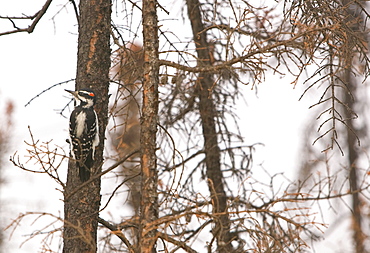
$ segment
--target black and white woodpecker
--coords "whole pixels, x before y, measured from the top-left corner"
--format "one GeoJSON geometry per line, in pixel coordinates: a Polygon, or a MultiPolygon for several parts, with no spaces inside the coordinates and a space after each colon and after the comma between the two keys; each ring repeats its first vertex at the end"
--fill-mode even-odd
{"type": "Polygon", "coordinates": [[[95,149],[99,143],[99,130],[98,119],[94,107],[96,96],[92,90],[84,87],[83,89],[76,91],[65,90],[73,95],[75,100],[75,107],[71,114],[69,124],[69,129],[71,149],[71,157],[74,159],[79,170],[79,177],[82,182],[86,181],[90,178],[91,170],[94,164],[95,149]]]}

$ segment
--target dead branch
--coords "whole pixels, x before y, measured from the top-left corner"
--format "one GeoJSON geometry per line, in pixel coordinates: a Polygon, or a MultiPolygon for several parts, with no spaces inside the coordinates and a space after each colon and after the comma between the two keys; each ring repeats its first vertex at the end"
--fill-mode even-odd
{"type": "MultiPolygon", "coordinates": [[[[99,173],[94,175],[87,181],[81,184],[77,187],[71,192],[66,196],[65,195],[64,201],[67,201],[70,197],[81,189],[89,184],[98,178],[99,178],[104,175],[116,168],[123,163],[129,159],[129,158],[138,153],[140,153],[140,150],[135,150],[121,159],[111,166],[105,170],[99,173]]],[[[133,178],[139,175],[134,175],[132,178],[133,178]]],[[[129,179],[131,179],[130,177],[129,179]]]]}
{"type": "Polygon", "coordinates": [[[50,5],[52,1],[53,0],[47,0],[43,6],[38,12],[31,16],[17,17],[10,17],[0,16],[1,19],[7,19],[14,25],[12,26],[16,29],[9,31],[0,33],[0,36],[5,35],[21,32],[23,32],[32,33],[40,20],[46,12],[50,5]],[[29,27],[25,28],[20,28],[16,26],[14,21],[12,20],[14,19],[28,19],[33,20],[33,21],[29,27]]]}
{"type": "Polygon", "coordinates": [[[112,234],[116,235],[127,247],[128,248],[130,253],[135,253],[135,251],[133,247],[129,241],[119,228],[115,225],[105,220],[100,217],[98,219],[99,223],[110,230],[111,230],[112,234]]]}
{"type": "Polygon", "coordinates": [[[37,169],[28,169],[25,165],[21,163],[19,157],[20,156],[16,157],[17,152],[12,156],[10,157],[10,161],[17,167],[23,170],[34,173],[41,173],[46,174],[60,184],[64,190],[65,185],[60,178],[58,173],[58,169],[62,166],[64,159],[68,158],[64,150],[59,146],[55,145],[55,148],[51,149],[50,145],[52,141],[46,142],[41,142],[35,139],[31,130],[30,125],[28,128],[31,139],[31,143],[25,142],[29,147],[27,150],[29,159],[27,162],[33,161],[41,167],[37,169]]]}

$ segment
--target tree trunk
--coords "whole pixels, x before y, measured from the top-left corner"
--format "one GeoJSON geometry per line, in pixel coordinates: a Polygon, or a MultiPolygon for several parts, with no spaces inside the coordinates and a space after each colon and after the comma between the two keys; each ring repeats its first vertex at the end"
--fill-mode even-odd
{"type": "MultiPolygon", "coordinates": [[[[95,154],[95,162],[91,177],[100,172],[103,160],[104,136],[105,130],[107,123],[109,78],[108,76],[110,65],[110,32],[111,10],[111,0],[101,0],[93,1],[87,0],[81,0],[79,4],[79,9],[80,13],[79,20],[78,55],[76,85],[76,89],[87,87],[93,89],[97,95],[97,99],[95,108],[99,121],[99,128],[100,142],[95,154]]],[[[71,159],[68,165],[67,183],[64,195],[65,199],[64,214],[64,229],[63,234],[64,242],[63,253],[90,252],[97,252],[97,233],[99,210],[101,197],[100,194],[100,178],[90,181],[80,189],[77,189],[81,184],[75,164],[71,159]]]]}
{"type": "MultiPolygon", "coordinates": [[[[362,203],[359,190],[360,188],[359,169],[357,166],[359,155],[360,157],[358,146],[357,138],[351,130],[358,134],[363,134],[361,129],[355,126],[352,112],[347,111],[347,141],[349,156],[348,154],[349,172],[349,181],[352,194],[352,217],[353,239],[355,246],[355,253],[361,253],[365,252],[365,240],[366,236],[362,227],[362,213],[361,209],[362,203]]],[[[345,104],[353,111],[355,111],[355,101],[360,101],[357,97],[359,84],[356,77],[352,72],[357,70],[352,69],[354,65],[358,65],[360,63],[356,63],[354,48],[348,54],[346,61],[346,69],[344,75],[344,81],[351,93],[345,91],[345,104]]],[[[364,24],[361,16],[361,11],[357,5],[348,0],[342,0],[343,7],[346,6],[344,15],[346,18],[345,22],[351,25],[352,30],[359,34],[364,32],[362,32],[364,24]]],[[[366,41],[366,35],[362,34],[364,41],[366,41]]],[[[366,129],[364,125],[362,129],[366,129]]]]}
{"type": "Polygon", "coordinates": [[[152,227],[152,222],[158,218],[158,197],[157,188],[158,180],[156,158],[156,138],[157,128],[158,106],[158,90],[159,74],[158,51],[158,23],[156,10],[157,0],[143,0],[142,14],[143,22],[144,52],[144,72],[142,104],[141,133],[140,132],[142,183],[140,229],[139,252],[144,253],[156,252],[155,246],[157,235],[155,227],[152,227]]]}
{"type": "MultiPolygon", "coordinates": [[[[359,155],[357,147],[357,139],[355,135],[351,130],[351,129],[359,134],[361,130],[357,129],[353,123],[354,119],[352,119],[353,115],[347,112],[347,118],[350,118],[347,122],[348,127],[347,130],[347,140],[348,148],[349,156],[348,154],[349,172],[349,178],[350,186],[352,194],[352,217],[353,239],[355,243],[355,253],[361,253],[365,252],[364,249],[365,235],[361,226],[362,222],[361,203],[359,188],[359,182],[357,162],[359,155]]],[[[351,69],[347,69],[345,72],[345,76],[344,80],[346,83],[348,88],[355,97],[356,95],[356,77],[352,75],[351,69]]],[[[355,101],[359,101],[358,99],[354,98],[347,92],[345,92],[345,102],[351,110],[354,110],[355,105],[355,101]]]]}
{"type": "MultiPolygon", "coordinates": [[[[361,223],[362,225],[361,203],[360,196],[358,191],[359,189],[358,180],[358,168],[356,167],[356,163],[358,155],[356,150],[355,150],[354,146],[349,146],[349,153],[350,171],[349,175],[350,187],[352,192],[352,206],[353,238],[355,245],[356,253],[364,253],[364,244],[365,234],[363,233],[361,223]]],[[[357,142],[355,136],[348,136],[348,144],[352,144],[357,142]]],[[[349,131],[347,131],[349,135],[353,135],[353,133],[349,131]]]]}
{"type": "MultiPolygon", "coordinates": [[[[199,98],[199,111],[200,115],[204,141],[205,158],[206,168],[206,173],[213,206],[213,211],[215,222],[215,226],[213,230],[213,234],[217,239],[217,252],[233,252],[234,250],[231,244],[232,238],[230,231],[230,221],[227,212],[227,197],[224,189],[223,176],[220,161],[221,156],[220,149],[218,145],[218,141],[215,122],[217,115],[217,110],[212,98],[212,91],[214,82],[212,74],[200,73],[197,80],[197,95],[199,98]]],[[[198,59],[198,66],[207,66],[211,65],[211,54],[209,45],[202,20],[200,9],[200,4],[198,0],[187,0],[188,15],[191,23],[198,59]]]]}

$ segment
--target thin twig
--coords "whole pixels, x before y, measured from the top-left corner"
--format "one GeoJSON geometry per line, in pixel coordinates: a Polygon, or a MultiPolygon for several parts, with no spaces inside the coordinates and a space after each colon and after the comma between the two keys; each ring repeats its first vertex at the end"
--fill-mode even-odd
{"type": "Polygon", "coordinates": [[[70,193],[66,196],[65,197],[64,201],[66,201],[73,195],[81,189],[93,181],[97,179],[111,171],[123,163],[128,159],[134,155],[140,152],[140,150],[136,150],[132,152],[118,161],[107,169],[93,176],[87,181],[83,183],[76,188],[70,193]]]}
{"type": "Polygon", "coordinates": [[[75,81],[75,79],[71,79],[69,80],[57,83],[49,87],[38,94],[29,100],[25,105],[26,108],[33,100],[34,100],[44,93],[48,91],[57,86],[67,83],[74,81],[75,81]]]}

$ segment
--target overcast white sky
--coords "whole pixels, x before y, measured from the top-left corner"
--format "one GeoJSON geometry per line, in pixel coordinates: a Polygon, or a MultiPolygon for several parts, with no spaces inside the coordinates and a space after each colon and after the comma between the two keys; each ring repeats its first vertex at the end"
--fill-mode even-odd
{"type": "MultiPolygon", "coordinates": [[[[22,162],[26,162],[24,141],[30,140],[27,126],[30,126],[36,138],[45,141],[53,140],[54,143],[68,149],[65,140],[67,136],[68,119],[61,117],[56,110],[63,108],[69,100],[69,96],[65,93],[64,89],[74,89],[74,83],[57,87],[39,97],[26,107],[24,105],[37,94],[54,84],[74,78],[76,70],[77,39],[76,22],[72,7],[67,0],[63,1],[58,0],[53,2],[48,12],[42,19],[32,34],[22,33],[0,36],[0,111],[6,101],[10,100],[15,103],[14,122],[14,131],[9,133],[11,137],[11,146],[9,152],[5,156],[3,167],[6,186],[1,190],[2,212],[5,216],[0,220],[6,225],[20,213],[32,211],[42,211],[54,213],[63,212],[62,194],[54,189],[59,186],[55,182],[50,182],[45,175],[25,173],[14,166],[6,159],[17,151],[22,162]],[[68,5],[67,9],[63,8],[64,4],[68,5]]],[[[302,88],[293,89],[289,82],[277,76],[268,76],[265,83],[258,86],[258,98],[250,86],[245,87],[245,96],[248,106],[239,108],[239,114],[242,130],[248,140],[248,144],[259,142],[264,143],[265,147],[259,147],[256,159],[274,172],[286,172],[288,176],[293,177],[299,150],[298,142],[302,134],[302,121],[311,112],[307,109],[312,100],[308,97],[299,102],[298,99],[302,92],[302,88]]],[[[37,223],[30,228],[30,219],[14,232],[11,242],[5,238],[5,243],[13,253],[37,252],[39,246],[37,239],[26,243],[22,248],[18,248],[19,244],[25,239],[25,235],[40,227],[37,223]]],[[[0,15],[17,16],[23,13],[28,15],[33,14],[44,4],[44,0],[0,1],[0,15]]],[[[11,23],[6,20],[0,20],[0,32],[12,28],[11,23]]]]}

